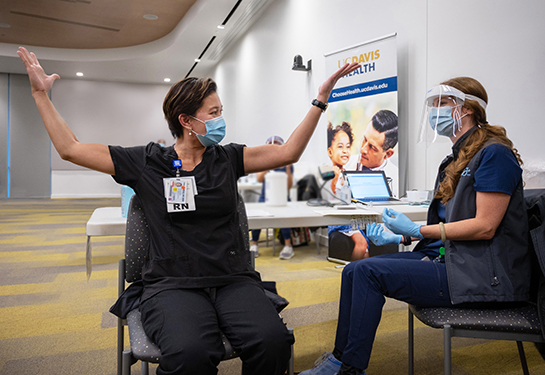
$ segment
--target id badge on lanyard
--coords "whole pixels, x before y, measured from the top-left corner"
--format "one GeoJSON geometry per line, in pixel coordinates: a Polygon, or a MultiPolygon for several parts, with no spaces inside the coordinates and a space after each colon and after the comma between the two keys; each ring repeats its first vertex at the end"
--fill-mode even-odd
{"type": "Polygon", "coordinates": [[[179,172],[181,168],[181,160],[174,160],[173,165],[177,172],[177,176],[172,178],[163,178],[165,199],[167,207],[167,212],[171,213],[175,212],[196,211],[195,197],[198,193],[196,183],[194,176],[180,177],[179,172]]]}

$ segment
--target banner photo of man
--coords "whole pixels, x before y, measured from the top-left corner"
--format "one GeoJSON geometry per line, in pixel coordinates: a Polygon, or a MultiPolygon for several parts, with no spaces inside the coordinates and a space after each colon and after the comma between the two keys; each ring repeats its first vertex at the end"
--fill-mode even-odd
{"type": "Polygon", "coordinates": [[[399,163],[397,158],[398,130],[397,105],[397,62],[396,39],[395,34],[327,54],[326,55],[326,74],[332,73],[347,62],[357,61],[361,63],[361,68],[340,79],[337,86],[330,95],[327,116],[328,123],[327,152],[336,175],[330,184],[331,191],[336,195],[339,184],[339,175],[345,170],[383,170],[390,180],[393,195],[399,197],[398,186],[399,163]]]}
{"type": "MultiPolygon", "coordinates": [[[[384,171],[393,196],[399,198],[398,121],[397,74],[397,59],[396,34],[391,35],[326,54],[326,73],[330,74],[348,62],[359,61],[361,68],[340,79],[336,87],[331,94],[327,114],[327,153],[335,174],[333,179],[325,185],[336,197],[341,198],[340,192],[345,182],[343,171],[384,171]]],[[[341,261],[350,261],[369,257],[369,245],[363,228],[354,228],[350,226],[329,227],[330,251],[329,257],[341,261]]]]}

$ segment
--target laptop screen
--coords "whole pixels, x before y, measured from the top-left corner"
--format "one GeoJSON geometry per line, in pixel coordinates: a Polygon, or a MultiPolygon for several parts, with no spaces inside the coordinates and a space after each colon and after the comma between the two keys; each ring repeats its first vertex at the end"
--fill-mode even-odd
{"type": "Polygon", "coordinates": [[[347,171],[347,177],[353,198],[359,200],[363,201],[371,199],[387,199],[391,197],[390,189],[387,184],[386,178],[383,171],[367,171],[363,172],[347,171]]]}

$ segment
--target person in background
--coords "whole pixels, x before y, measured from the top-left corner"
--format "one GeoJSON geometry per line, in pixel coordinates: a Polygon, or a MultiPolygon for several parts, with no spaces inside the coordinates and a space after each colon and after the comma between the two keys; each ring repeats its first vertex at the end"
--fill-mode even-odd
{"type": "Polygon", "coordinates": [[[166,141],[163,139],[159,139],[157,142],[161,147],[165,147],[166,145],[166,141]]]}
{"type": "Polygon", "coordinates": [[[351,225],[328,226],[329,247],[336,250],[329,253],[332,254],[339,254],[339,259],[345,261],[354,261],[367,258],[369,257],[369,242],[363,229],[358,229],[354,230],[351,225]]]}
{"type": "Polygon", "coordinates": [[[447,156],[440,165],[435,187],[436,194],[430,206],[426,225],[417,225],[401,213],[389,208],[384,209],[382,219],[389,231],[385,231],[382,225],[374,223],[367,226],[367,237],[377,245],[409,243],[414,239],[420,240],[413,251],[381,255],[350,263],[343,269],[338,323],[334,348],[311,370],[303,371],[300,375],[363,375],[368,365],[376,332],[386,297],[425,307],[447,307],[463,304],[492,304],[527,301],[530,293],[530,255],[528,249],[528,224],[523,194],[522,161],[503,127],[490,125],[487,121],[486,111],[488,96],[483,86],[473,78],[459,77],[444,82],[428,91],[422,127],[434,136],[448,136],[452,143],[452,154],[447,156]]]}
{"type": "Polygon", "coordinates": [[[142,272],[143,289],[139,306],[144,332],[160,349],[161,357],[156,371],[157,375],[215,374],[224,352],[222,331],[241,357],[243,374],[283,375],[286,371],[294,338],[284,324],[264,291],[259,274],[251,266],[244,230],[239,223],[237,180],[247,174],[278,168],[298,161],[312,136],[332,90],[339,79],[359,67],[358,63],[346,64],[323,83],[307,114],[283,145],[272,144],[253,147],[237,144],[219,145],[225,135],[226,125],[216,83],[210,78],[187,77],[174,84],[164,98],[163,112],[176,143],[165,148],[152,141],[145,146],[127,147],[80,142],[51,102],[49,94],[58,75],[46,75],[35,55],[20,47],[18,53],[27,71],[33,97],[52,142],[62,159],[112,176],[116,182],[130,186],[139,197],[149,225],[150,247],[147,260],[142,272]],[[178,189],[177,184],[183,184],[184,189],[178,189]]]}
{"type": "Polygon", "coordinates": [[[342,183],[340,177],[344,171],[344,167],[349,161],[351,154],[351,148],[353,141],[353,132],[350,124],[346,122],[342,122],[342,124],[333,128],[331,123],[329,123],[327,129],[328,155],[331,160],[332,161],[335,175],[331,182],[331,191],[337,195],[342,183]]]}
{"type": "MultiPolygon", "coordinates": [[[[280,253],[279,259],[288,260],[294,256],[294,252],[291,240],[291,228],[280,228],[280,234],[284,241],[284,247],[280,253]]],[[[289,191],[293,185],[293,165],[288,165],[274,170],[278,172],[284,172],[287,174],[288,194],[289,196],[289,191]]],[[[252,242],[250,250],[254,252],[255,257],[259,257],[259,248],[258,243],[261,232],[261,229],[252,230],[252,242]]],[[[258,173],[257,174],[257,181],[262,183],[262,190],[258,202],[265,202],[265,175],[270,171],[263,171],[258,173]]],[[[279,136],[272,136],[267,139],[266,144],[283,145],[285,141],[279,136]]]]}

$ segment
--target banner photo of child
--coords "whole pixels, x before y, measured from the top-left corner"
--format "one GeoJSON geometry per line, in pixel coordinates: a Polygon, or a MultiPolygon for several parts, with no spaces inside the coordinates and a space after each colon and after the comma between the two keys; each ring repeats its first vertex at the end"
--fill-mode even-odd
{"type": "MultiPolygon", "coordinates": [[[[397,108],[397,93],[385,93],[370,97],[356,98],[340,102],[332,103],[334,110],[328,113],[327,140],[327,154],[336,176],[325,185],[335,197],[340,198],[340,193],[343,185],[348,183],[343,175],[345,171],[384,171],[391,189],[394,196],[399,197],[398,180],[399,167],[398,154],[398,117],[394,110],[397,108]]],[[[377,254],[377,250],[389,252],[397,251],[393,248],[376,249],[367,239],[363,228],[353,228],[349,225],[329,227],[329,260],[352,261],[368,257],[371,252],[377,254]]]]}

